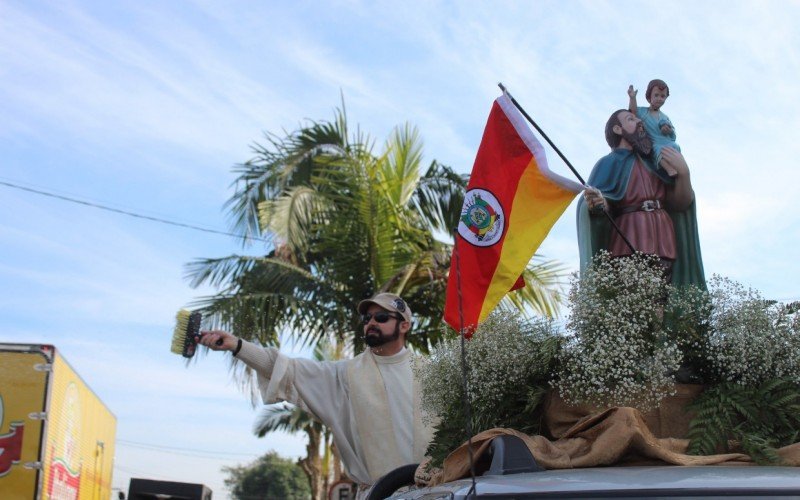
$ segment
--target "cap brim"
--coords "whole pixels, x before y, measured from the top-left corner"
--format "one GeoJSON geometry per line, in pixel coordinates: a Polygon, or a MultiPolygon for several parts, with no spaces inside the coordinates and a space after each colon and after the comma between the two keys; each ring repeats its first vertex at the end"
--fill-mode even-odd
{"type": "Polygon", "coordinates": [[[360,314],[365,314],[370,304],[374,304],[383,307],[385,307],[371,299],[365,299],[360,302],[357,307],[357,312],[360,314]]]}

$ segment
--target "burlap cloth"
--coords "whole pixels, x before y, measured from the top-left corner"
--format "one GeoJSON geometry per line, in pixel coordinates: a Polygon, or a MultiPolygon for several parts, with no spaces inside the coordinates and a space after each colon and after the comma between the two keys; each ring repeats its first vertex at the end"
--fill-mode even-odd
{"type": "MultiPolygon", "coordinates": [[[[546,400],[544,423],[552,439],[539,435],[526,435],[510,429],[496,428],[481,432],[472,438],[471,443],[476,464],[476,474],[481,475],[489,466],[488,460],[480,460],[494,437],[505,434],[515,435],[523,439],[538,464],[546,469],[560,469],[612,465],[645,465],[660,464],[683,465],[753,465],[751,458],[743,453],[730,453],[700,456],[686,454],[689,442],[686,436],[692,416],[685,411],[685,405],[702,391],[702,386],[679,385],[677,394],[664,400],[658,409],[644,414],[635,408],[619,407],[599,411],[589,406],[569,406],[554,392],[546,400]]],[[[469,445],[465,443],[445,458],[442,469],[426,469],[424,463],[417,472],[417,483],[422,486],[432,486],[469,476],[469,445]]],[[[800,466],[800,443],[778,449],[778,453],[785,465],[800,466]]]]}

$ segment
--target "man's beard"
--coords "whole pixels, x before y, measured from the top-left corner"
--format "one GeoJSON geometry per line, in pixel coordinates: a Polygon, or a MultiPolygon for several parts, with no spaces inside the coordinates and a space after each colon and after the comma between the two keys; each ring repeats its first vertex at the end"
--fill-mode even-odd
{"type": "Polygon", "coordinates": [[[652,151],[652,141],[642,125],[639,125],[633,133],[629,133],[623,130],[621,134],[624,139],[631,145],[634,152],[642,156],[649,156],[652,151]]]}
{"type": "Polygon", "coordinates": [[[372,348],[381,346],[385,344],[393,341],[399,338],[399,324],[397,324],[392,334],[385,336],[380,329],[376,328],[372,328],[365,333],[365,342],[368,346],[372,348]],[[370,332],[377,332],[377,335],[371,335],[370,332]]]}

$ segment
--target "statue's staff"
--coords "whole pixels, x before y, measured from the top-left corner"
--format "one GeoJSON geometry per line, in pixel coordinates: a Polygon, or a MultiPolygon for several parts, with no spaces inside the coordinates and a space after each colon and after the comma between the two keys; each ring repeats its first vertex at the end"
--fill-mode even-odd
{"type": "MultiPolygon", "coordinates": [[[[565,156],[546,134],[530,116],[519,104],[502,83],[498,83],[499,88],[506,94],[514,105],[526,119],[539,133],[559,156],[573,173],[581,184],[586,188],[589,187],[582,177],[565,156]]],[[[609,212],[604,207],[603,212],[615,230],[630,249],[632,253],[636,253],[636,250],[620,229],[609,212]]]]}

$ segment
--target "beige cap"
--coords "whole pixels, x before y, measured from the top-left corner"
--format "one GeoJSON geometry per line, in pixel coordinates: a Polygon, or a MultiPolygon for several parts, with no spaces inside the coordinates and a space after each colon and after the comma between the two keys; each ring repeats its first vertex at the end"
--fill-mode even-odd
{"type": "Polygon", "coordinates": [[[411,309],[408,305],[402,298],[395,294],[389,293],[379,293],[371,298],[361,301],[357,307],[358,314],[365,314],[368,308],[371,304],[375,304],[389,311],[399,313],[405,321],[411,322],[413,317],[411,309]]]}

